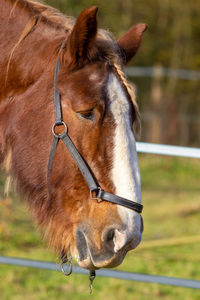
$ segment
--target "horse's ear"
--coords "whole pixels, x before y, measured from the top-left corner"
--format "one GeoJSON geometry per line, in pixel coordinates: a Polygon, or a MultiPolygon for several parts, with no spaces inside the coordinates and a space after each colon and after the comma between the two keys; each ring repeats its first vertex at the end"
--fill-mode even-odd
{"type": "Polygon", "coordinates": [[[96,37],[97,31],[97,21],[96,16],[98,9],[98,7],[94,6],[91,7],[86,9],[82,11],[78,18],[70,35],[67,42],[67,52],[65,55],[66,61],[68,60],[69,64],[72,65],[80,64],[88,55],[94,43],[96,37]]]}
{"type": "Polygon", "coordinates": [[[124,64],[128,63],[137,52],[141,42],[143,34],[147,28],[147,26],[148,25],[140,23],[142,24],[138,24],[130,28],[127,33],[126,33],[120,38],[119,38],[117,42],[119,46],[122,51],[124,64]]]}

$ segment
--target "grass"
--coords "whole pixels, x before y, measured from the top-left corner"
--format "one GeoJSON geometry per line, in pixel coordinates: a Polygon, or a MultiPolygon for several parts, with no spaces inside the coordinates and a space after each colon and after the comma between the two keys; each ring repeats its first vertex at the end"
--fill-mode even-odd
{"type": "MultiPolygon", "coordinates": [[[[161,157],[146,155],[139,156],[142,179],[142,189],[144,209],[144,229],[143,242],[136,250],[129,253],[122,264],[117,269],[148,274],[171,276],[192,279],[200,279],[200,235],[199,231],[200,211],[200,160],[161,157]]],[[[91,297],[89,293],[88,283],[88,276],[73,274],[68,278],[57,272],[10,266],[0,265],[0,300],[20,300],[25,299],[34,300],[89,299],[106,299],[113,300],[124,299],[155,300],[159,299],[182,300],[193,300],[200,299],[200,291],[197,290],[152,284],[126,281],[98,277],[94,283],[94,291],[91,297]]],[[[11,197],[0,200],[0,255],[19,257],[51,261],[55,262],[56,258],[42,241],[31,220],[30,214],[24,205],[15,195],[11,197]]],[[[0,175],[0,195],[3,195],[4,177],[0,175]]]]}

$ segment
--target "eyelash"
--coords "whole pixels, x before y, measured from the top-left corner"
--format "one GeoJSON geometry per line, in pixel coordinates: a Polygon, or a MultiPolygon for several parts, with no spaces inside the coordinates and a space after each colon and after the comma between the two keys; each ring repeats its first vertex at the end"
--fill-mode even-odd
{"type": "Polygon", "coordinates": [[[77,112],[77,115],[81,118],[93,121],[94,118],[93,109],[90,110],[85,112],[77,112]]]}

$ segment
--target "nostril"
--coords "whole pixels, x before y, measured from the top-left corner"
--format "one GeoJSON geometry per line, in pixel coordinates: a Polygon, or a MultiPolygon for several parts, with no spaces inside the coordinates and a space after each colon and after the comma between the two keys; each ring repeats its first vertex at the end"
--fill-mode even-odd
{"type": "Polygon", "coordinates": [[[102,241],[105,249],[106,249],[113,252],[114,246],[115,230],[114,228],[107,228],[104,232],[102,237],[102,241]]]}
{"type": "Polygon", "coordinates": [[[108,230],[107,231],[104,235],[103,241],[107,242],[112,241],[113,241],[115,234],[115,230],[112,228],[108,230]]]}
{"type": "Polygon", "coordinates": [[[123,228],[123,230],[116,227],[117,228],[110,227],[105,230],[102,237],[102,240],[104,248],[115,253],[116,253],[126,246],[129,245],[132,239],[127,232],[127,230],[123,228]]]}
{"type": "Polygon", "coordinates": [[[79,257],[80,261],[81,261],[87,258],[88,256],[88,249],[86,240],[84,235],[82,231],[78,230],[76,232],[76,238],[77,248],[79,253],[79,257]]]}

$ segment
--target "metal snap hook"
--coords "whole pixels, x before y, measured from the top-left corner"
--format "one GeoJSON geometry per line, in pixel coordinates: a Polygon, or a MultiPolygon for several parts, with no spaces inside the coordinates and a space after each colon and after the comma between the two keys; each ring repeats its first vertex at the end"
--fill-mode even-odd
{"type": "Polygon", "coordinates": [[[94,280],[96,276],[96,274],[94,270],[92,271],[90,271],[90,275],[89,278],[90,282],[89,286],[90,290],[90,294],[92,294],[92,290],[93,286],[92,287],[93,283],[94,280]]]}

